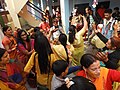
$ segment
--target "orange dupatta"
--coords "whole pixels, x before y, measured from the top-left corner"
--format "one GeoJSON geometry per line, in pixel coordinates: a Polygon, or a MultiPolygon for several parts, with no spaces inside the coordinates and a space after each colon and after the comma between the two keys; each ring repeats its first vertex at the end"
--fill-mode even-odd
{"type": "Polygon", "coordinates": [[[109,69],[102,67],[101,66],[101,70],[100,77],[95,80],[95,82],[93,82],[96,87],[96,90],[107,90],[106,87],[106,82],[109,69]]]}

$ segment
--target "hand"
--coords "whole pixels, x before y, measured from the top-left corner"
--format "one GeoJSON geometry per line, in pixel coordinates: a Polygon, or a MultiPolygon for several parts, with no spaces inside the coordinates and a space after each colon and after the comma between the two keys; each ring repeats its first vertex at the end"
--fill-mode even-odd
{"type": "Polygon", "coordinates": [[[85,16],[81,14],[80,13],[79,17],[85,18],[85,16]]]}
{"type": "Polygon", "coordinates": [[[34,49],[30,50],[32,51],[32,53],[36,51],[34,49]]]}
{"type": "Polygon", "coordinates": [[[96,24],[94,23],[92,23],[92,28],[95,32],[96,28],[96,24]]]}
{"type": "Polygon", "coordinates": [[[107,53],[99,52],[98,52],[96,56],[100,61],[107,62],[108,60],[108,54],[107,53]]]}

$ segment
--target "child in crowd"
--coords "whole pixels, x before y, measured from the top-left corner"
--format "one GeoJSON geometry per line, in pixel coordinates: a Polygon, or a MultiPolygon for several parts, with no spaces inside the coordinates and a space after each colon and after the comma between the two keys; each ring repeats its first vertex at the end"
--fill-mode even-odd
{"type": "Polygon", "coordinates": [[[63,60],[58,60],[54,62],[52,66],[52,69],[54,73],[51,84],[51,90],[54,90],[59,87],[63,85],[64,83],[65,85],[65,80],[64,79],[68,72],[68,65],[67,61],[63,60]]]}
{"type": "MultiPolygon", "coordinates": [[[[96,90],[95,86],[93,86],[95,85],[91,83],[91,81],[83,77],[80,77],[76,76],[72,78],[71,79],[67,78],[66,77],[69,72],[70,71],[72,71],[68,68],[68,64],[67,61],[63,60],[58,60],[54,62],[52,66],[52,69],[54,73],[51,84],[51,90],[85,90],[83,89],[88,90],[88,89],[91,90],[96,90]]],[[[72,67],[71,67],[72,69],[74,68],[72,67]]]]}

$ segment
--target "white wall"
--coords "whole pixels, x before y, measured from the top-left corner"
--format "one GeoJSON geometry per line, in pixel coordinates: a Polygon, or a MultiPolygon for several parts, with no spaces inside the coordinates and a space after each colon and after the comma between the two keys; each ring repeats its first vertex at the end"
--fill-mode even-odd
{"type": "Polygon", "coordinates": [[[69,0],[69,15],[71,15],[71,13],[74,7],[74,0],[69,0]]]}
{"type": "MultiPolygon", "coordinates": [[[[16,13],[19,13],[28,0],[13,0],[15,7],[14,5],[16,13]]],[[[11,1],[12,0],[10,0],[10,1],[11,1]]]]}
{"type": "Polygon", "coordinates": [[[18,15],[17,15],[21,10],[28,0],[5,0],[5,1],[7,5],[7,9],[9,12],[11,16],[14,23],[15,27],[21,28],[20,21],[19,23],[18,15]]]}
{"type": "Polygon", "coordinates": [[[63,29],[68,35],[69,22],[68,24],[69,20],[69,17],[68,19],[69,13],[69,0],[60,0],[61,12],[61,17],[63,29]]]}
{"type": "Polygon", "coordinates": [[[89,1],[89,5],[92,5],[92,1],[94,0],[73,0],[74,2],[74,4],[77,4],[88,3],[89,1]]]}
{"type": "Polygon", "coordinates": [[[55,2],[51,5],[56,6],[60,5],[60,0],[57,1],[59,2],[55,2]]]}
{"type": "Polygon", "coordinates": [[[115,7],[119,7],[120,10],[120,0],[111,0],[109,1],[113,3],[110,3],[110,8],[113,9],[115,7]]]}

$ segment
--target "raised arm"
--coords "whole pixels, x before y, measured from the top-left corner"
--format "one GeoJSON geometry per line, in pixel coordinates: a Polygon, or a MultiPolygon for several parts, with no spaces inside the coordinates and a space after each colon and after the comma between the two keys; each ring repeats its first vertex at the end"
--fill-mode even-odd
{"type": "Polygon", "coordinates": [[[96,56],[100,61],[103,61],[106,66],[106,68],[115,69],[116,69],[120,66],[116,63],[120,60],[110,58],[113,60],[111,60],[109,59],[107,53],[99,52],[98,52],[96,56]],[[116,62],[115,63],[115,61],[116,61],[116,62]]]}
{"type": "Polygon", "coordinates": [[[86,34],[85,33],[88,29],[88,23],[85,17],[86,16],[82,16],[81,14],[81,16],[83,19],[84,25],[82,29],[77,33],[80,33],[82,35],[86,34]]]}
{"type": "Polygon", "coordinates": [[[106,42],[109,40],[99,32],[95,34],[101,39],[99,40],[103,41],[106,45],[106,42]]]}
{"type": "Polygon", "coordinates": [[[93,29],[96,34],[100,39],[102,41],[106,44],[106,43],[108,40],[106,37],[101,34],[99,29],[95,27],[93,27],[93,29]]]}

